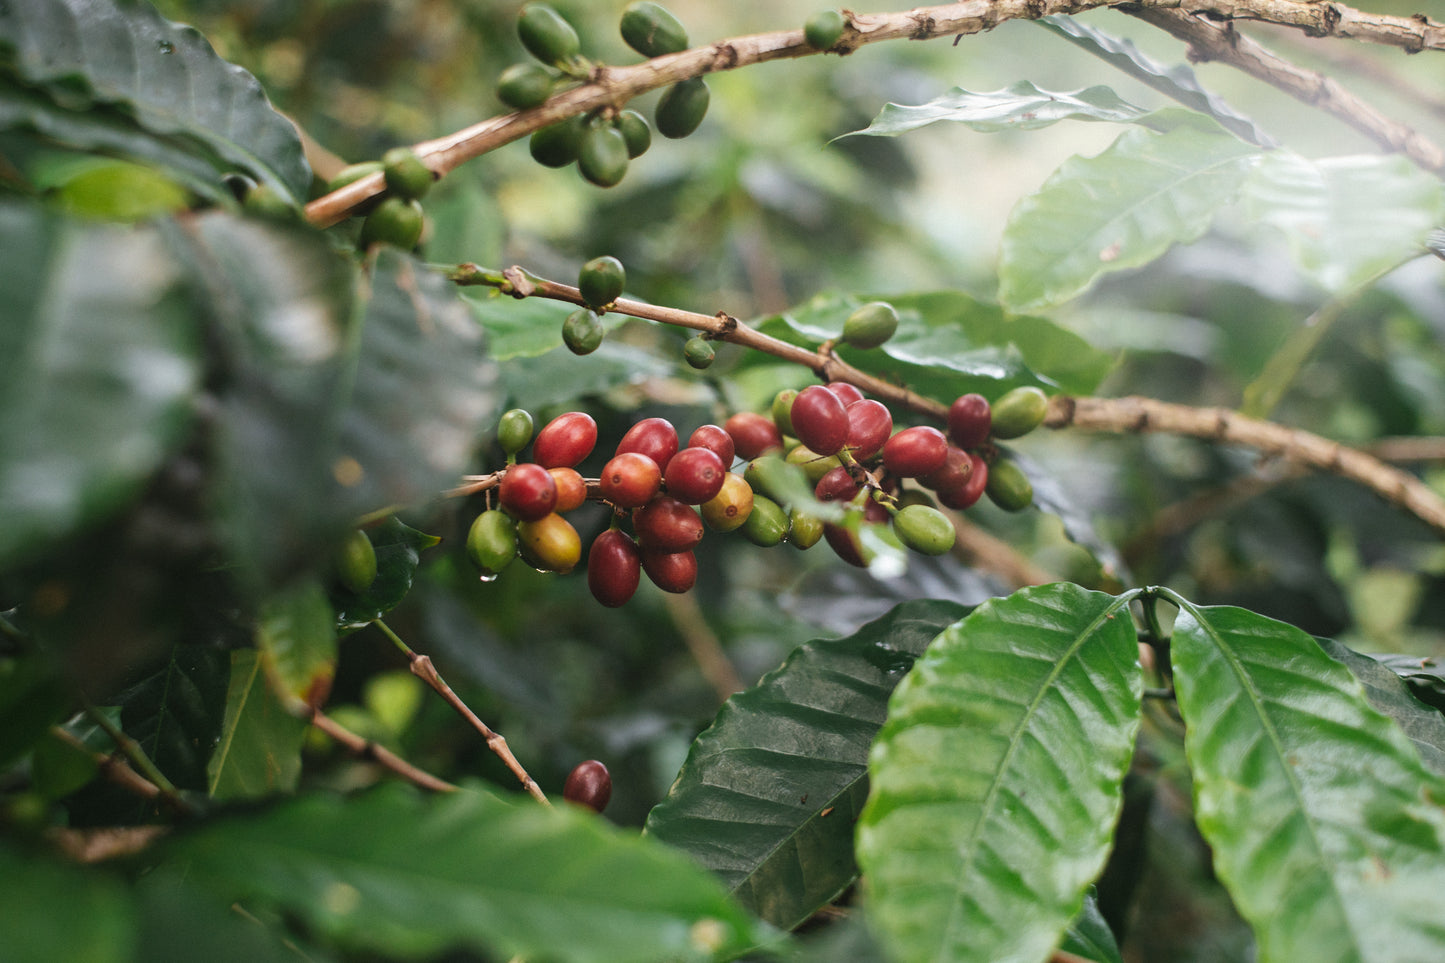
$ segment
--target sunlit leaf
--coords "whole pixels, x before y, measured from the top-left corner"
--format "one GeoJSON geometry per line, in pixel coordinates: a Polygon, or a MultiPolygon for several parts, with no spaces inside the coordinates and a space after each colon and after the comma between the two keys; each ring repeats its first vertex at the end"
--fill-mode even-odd
{"type": "Polygon", "coordinates": [[[1317,638],[1318,645],[1333,658],[1345,665],[1360,682],[1371,706],[1393,719],[1413,742],[1423,762],[1438,775],[1445,776],[1445,716],[1440,710],[1421,701],[1414,695],[1404,679],[1381,660],[1355,651],[1334,640],[1317,638]]]}
{"type": "Polygon", "coordinates": [[[669,795],[650,812],[645,832],[688,853],[717,874],[744,904],[775,925],[791,929],[838,895],[857,875],[852,846],[854,822],[867,794],[867,750],[884,717],[888,696],[901,676],[936,635],[966,612],[962,606],[942,601],[905,602],[846,638],[808,641],[753,688],[729,699],[710,728],[697,738],[669,795]]]}
{"type": "Polygon", "coordinates": [[[868,882],[869,919],[899,960],[961,959],[1034,963],[1047,957],[1083,906],[1087,889],[1104,865],[1121,802],[1121,786],[1133,749],[1142,691],[1136,636],[1126,597],[1116,598],[1063,583],[1027,589],[984,605],[939,636],[895,691],[868,765],[873,787],[858,828],[858,860],[868,882]]]}
{"type": "Polygon", "coordinates": [[[913,106],[888,103],[867,128],[849,135],[893,136],[942,121],[961,123],[979,132],[993,132],[1012,129],[1031,130],[1046,127],[1063,120],[1099,121],[1121,123],[1133,122],[1146,115],[1146,111],[1123,100],[1110,88],[1101,85],[1067,92],[1041,90],[1028,81],[1019,81],[1007,88],[988,92],[971,92],[962,88],[955,88],[925,104],[913,106]]]}
{"type": "Polygon", "coordinates": [[[243,648],[232,653],[231,676],[225,704],[225,715],[218,744],[208,764],[208,791],[217,800],[251,799],[293,790],[300,775],[300,752],[306,726],[303,721],[290,714],[270,688],[258,652],[243,648]]]}

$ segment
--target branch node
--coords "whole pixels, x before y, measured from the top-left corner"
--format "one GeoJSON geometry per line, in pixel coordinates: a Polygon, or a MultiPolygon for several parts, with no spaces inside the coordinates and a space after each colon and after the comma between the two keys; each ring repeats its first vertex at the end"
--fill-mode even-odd
{"type": "Polygon", "coordinates": [[[511,290],[506,292],[519,299],[525,298],[537,292],[536,285],[520,266],[515,265],[504,270],[503,274],[510,286],[511,290]]]}

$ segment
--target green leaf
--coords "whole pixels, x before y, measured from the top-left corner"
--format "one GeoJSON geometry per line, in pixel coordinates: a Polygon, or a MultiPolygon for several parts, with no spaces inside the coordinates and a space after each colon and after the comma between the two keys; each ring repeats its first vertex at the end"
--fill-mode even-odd
{"type": "Polygon", "coordinates": [[[274,687],[301,705],[318,706],[325,702],[335,671],[337,656],[336,616],[324,590],[318,582],[308,579],[266,600],[258,616],[255,641],[264,667],[274,687]]]}
{"type": "Polygon", "coordinates": [[[72,216],[112,221],[137,222],[186,209],[191,203],[190,193],[166,175],[150,167],[132,162],[85,156],[83,164],[66,163],[65,176],[46,186],[59,209],[72,216]]]}
{"type": "Polygon", "coordinates": [[[25,203],[0,203],[0,289],[8,293],[0,310],[0,569],[35,555],[80,528],[110,515],[134,495],[181,437],[200,378],[198,334],[173,261],[153,231],[72,223],[25,203]]]}
{"type": "Polygon", "coordinates": [[[206,789],[208,762],[221,732],[230,670],[230,654],[210,644],[175,644],[160,669],[109,701],[121,708],[121,725],[156,765],[180,789],[206,789]]]}
{"type": "Polygon", "coordinates": [[[377,556],[377,576],[365,592],[358,594],[336,585],[332,599],[337,627],[347,629],[360,628],[380,617],[397,605],[411,589],[422,551],[438,544],[440,539],[407,526],[394,516],[390,516],[378,524],[366,530],[377,556]]]}
{"type": "Polygon", "coordinates": [[[1043,91],[1028,81],[1018,81],[1009,87],[991,92],[975,93],[957,87],[925,104],[912,106],[888,103],[867,128],[846,135],[892,136],[943,121],[958,122],[980,132],[1041,129],[1063,120],[1098,121],[1120,123],[1136,122],[1148,112],[1123,100],[1110,88],[1101,85],[1069,92],[1043,91]]]}
{"type": "Polygon", "coordinates": [[[1084,291],[1102,274],[1147,264],[1175,244],[1196,240],[1209,226],[1217,210],[1232,201],[1259,151],[1220,130],[1190,124],[1161,133],[1140,129],[1126,130],[1111,147],[1095,157],[1068,159],[1037,192],[1021,200],[1006,225],[1000,247],[1000,300],[1007,306],[1020,312],[1060,303],[1084,291]]]}
{"type": "Polygon", "coordinates": [[[175,841],[169,852],[186,865],[188,877],[228,899],[265,905],[295,917],[340,946],[408,957],[430,956],[455,947],[582,963],[657,960],[700,960],[733,955],[765,938],[762,929],[728,899],[721,885],[679,853],[615,829],[575,807],[545,808],[526,801],[517,805],[471,790],[424,798],[407,786],[390,784],[356,797],[307,796],[259,813],[221,821],[175,841]]]}
{"type": "Polygon", "coordinates": [[[305,199],[312,179],[295,126],[273,109],[256,78],[220,58],[195,29],[164,20],[149,4],[108,2],[104,0],[12,0],[0,7],[0,49],[5,52],[0,69],[46,95],[61,106],[82,114],[99,105],[117,108],[150,134],[173,141],[182,138],[298,202],[305,199]]]}
{"type": "Polygon", "coordinates": [[[1103,866],[1121,804],[1121,788],[1137,732],[1142,686],[1134,628],[1125,597],[1115,598],[1065,583],[1031,588],[983,605],[936,640],[894,692],[885,724],[869,758],[872,791],[858,827],[858,859],[869,886],[869,921],[883,934],[899,960],[961,959],[1036,963],[1046,957],[1083,906],[1086,890],[1103,866]]]}
{"type": "Polygon", "coordinates": [[[232,653],[231,674],[220,741],[208,764],[209,794],[217,800],[251,799],[294,790],[299,778],[301,765],[300,752],[307,724],[289,713],[269,687],[260,657],[255,650],[242,649],[232,653]]]}
{"type": "Polygon", "coordinates": [[[1091,892],[1085,899],[1083,909],[1066,931],[1061,945],[1061,949],[1097,963],[1122,963],[1122,956],[1113,934],[1099,909],[1095,895],[1091,892]]]}
{"type": "Polygon", "coordinates": [[[0,770],[6,769],[17,759],[26,753],[49,728],[63,719],[70,702],[68,691],[54,664],[39,652],[12,657],[0,657],[0,770]]]}
{"type": "Polygon", "coordinates": [[[137,948],[137,927],[130,899],[119,880],[93,868],[86,870],[35,855],[23,855],[0,842],[0,933],[4,934],[3,956],[7,963],[49,963],[84,960],[88,963],[130,963],[137,948]]]}
{"type": "Polygon", "coordinates": [[[1211,117],[1223,127],[1242,139],[1260,146],[1277,146],[1272,138],[1260,131],[1250,119],[1240,114],[1221,99],[1204,88],[1188,64],[1178,64],[1165,69],[1138,49],[1131,41],[1113,36],[1071,16],[1047,16],[1034,22],[1064,38],[1159,92],[1194,110],[1211,117]]]}
{"type": "Polygon", "coordinates": [[[1438,658],[1393,654],[1371,656],[1403,679],[1417,698],[1445,713],[1445,664],[1438,658]]]}
{"type": "Polygon", "coordinates": [[[1213,850],[1215,869],[1256,934],[1259,960],[1414,961],[1445,958],[1445,919],[1440,912],[1440,894],[1445,888],[1445,782],[1427,772],[1401,729],[1367,704],[1360,684],[1305,632],[1245,610],[1226,607],[1199,608],[1170,594],[1180,609],[1170,647],[1180,711],[1186,724],[1185,748],[1194,784],[1197,824],[1213,850]]]}
{"type": "Polygon", "coordinates": [[[237,912],[235,907],[216,898],[214,894],[196,885],[173,867],[163,866],[147,873],[134,884],[139,913],[139,933],[136,943],[143,948],[144,963],[193,963],[198,959],[210,963],[298,963],[303,960],[325,959],[299,949],[295,936],[284,941],[278,933],[279,927],[268,927],[237,912]]]}
{"type": "MultiPolygon", "coordinates": [[[[1438,775],[1445,776],[1445,716],[1436,708],[1425,704],[1414,696],[1403,678],[1376,658],[1359,653],[1334,640],[1317,638],[1319,646],[1333,658],[1345,665],[1360,682],[1371,706],[1393,719],[1413,742],[1423,762],[1438,775]]],[[[1419,657],[1413,659],[1418,666],[1419,657]]]]}
{"type": "Polygon", "coordinates": [[[464,292],[464,299],[473,314],[488,333],[488,342],[493,357],[498,361],[507,361],[516,358],[533,358],[562,347],[561,329],[565,318],[578,308],[574,305],[542,298],[525,298],[520,300],[490,290],[485,293],[464,292]]]}
{"type": "Polygon", "coordinates": [[[852,852],[853,824],[866,796],[868,748],[886,713],[887,699],[897,681],[938,633],[966,612],[965,607],[942,601],[904,602],[847,638],[806,642],[752,689],[729,698],[710,728],[698,737],[667,797],[649,813],[645,833],[682,850],[719,875],[740,901],[769,923],[790,930],[837,896],[858,875],[852,852]]]}
{"type": "Polygon", "coordinates": [[[1245,211],[1252,219],[1283,232],[1298,264],[1308,277],[1332,293],[1344,293],[1423,251],[1426,235],[1445,218],[1445,184],[1398,155],[1363,155],[1310,160],[1287,150],[1265,152],[1241,192],[1245,211]]]}

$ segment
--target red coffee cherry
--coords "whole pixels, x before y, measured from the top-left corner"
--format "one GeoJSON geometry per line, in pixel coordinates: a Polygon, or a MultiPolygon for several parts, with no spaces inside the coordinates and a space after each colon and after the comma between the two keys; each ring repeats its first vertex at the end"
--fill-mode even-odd
{"type": "Polygon", "coordinates": [[[823,387],[839,397],[845,407],[858,401],[864,400],[864,393],[854,385],[844,382],[830,382],[823,387]]]}
{"type": "Polygon", "coordinates": [[[735,458],[736,448],[733,439],[724,428],[711,424],[705,424],[693,431],[688,440],[688,448],[705,448],[714,452],[719,458],[725,468],[730,468],[735,458]]]}
{"type": "Polygon", "coordinates": [[[949,508],[957,510],[965,510],[977,502],[985,490],[989,475],[989,466],[979,455],[969,452],[967,456],[971,466],[969,474],[963,483],[949,488],[937,489],[936,494],[940,503],[949,508]]]}
{"type": "Polygon", "coordinates": [[[557,501],[557,487],[555,481],[545,468],[535,463],[519,463],[508,468],[499,486],[499,502],[502,508],[515,518],[522,521],[535,521],[553,512],[557,501]]]}
{"type": "Polygon", "coordinates": [[[891,475],[902,478],[916,478],[937,470],[946,464],[948,453],[948,441],[942,432],[930,426],[917,426],[904,429],[893,436],[883,445],[882,456],[884,465],[891,475]]]}
{"type": "Polygon", "coordinates": [[[654,417],[637,422],[625,434],[618,444],[616,454],[635,452],[651,458],[661,470],[665,471],[670,460],[679,451],[679,440],[674,426],[664,418],[654,417]]]}
{"type": "Polygon", "coordinates": [[[970,393],[960,396],[951,404],[947,417],[948,433],[954,444],[963,449],[970,449],[978,447],[987,441],[991,428],[991,410],[989,401],[978,393],[970,393]]]}
{"type": "Polygon", "coordinates": [[[815,497],[820,501],[851,501],[862,488],[844,466],[837,466],[823,475],[815,486],[815,497]]]}
{"type": "Polygon", "coordinates": [[[833,455],[843,448],[848,436],[848,416],[842,401],[825,386],[813,385],[801,391],[794,400],[790,410],[790,416],[797,438],[811,450],[822,456],[833,455]]]}
{"type": "Polygon", "coordinates": [[[635,452],[624,452],[611,459],[604,467],[599,479],[599,487],[605,499],[622,508],[636,508],[646,504],[658,491],[661,485],[661,473],[655,461],[645,455],[635,452]]]}
{"type": "Polygon", "coordinates": [[[567,801],[581,805],[600,813],[606,806],[609,801],[612,790],[612,780],[606,766],[598,760],[588,760],[575,767],[564,782],[563,797],[567,801]]]}
{"type": "Polygon", "coordinates": [[[725,423],[724,428],[734,442],[736,456],[749,461],[771,450],[781,450],[783,446],[782,436],[772,419],[756,413],[748,412],[733,414],[725,423]]]}
{"type": "MultiPolygon", "coordinates": [[[[863,547],[859,538],[845,526],[834,523],[827,523],[824,527],[824,536],[831,548],[842,560],[854,566],[866,568],[868,563],[863,547]]],[[[878,524],[889,518],[887,511],[879,504],[870,499],[863,509],[861,525],[878,524]]]]}
{"type": "Polygon", "coordinates": [[[632,597],[640,583],[641,567],[641,551],[631,537],[617,529],[608,529],[597,536],[589,550],[587,565],[587,577],[589,589],[598,602],[608,607],[619,607],[632,597]]]}
{"type": "Polygon", "coordinates": [[[950,445],[947,450],[945,462],[941,467],[917,477],[920,483],[936,492],[959,487],[966,483],[972,470],[972,461],[965,451],[955,446],[950,445]]]}
{"type": "Polygon", "coordinates": [[[703,521],[693,508],[672,496],[660,493],[633,514],[633,524],[641,546],[646,550],[657,552],[680,552],[693,548],[702,539],[704,532],[703,521]]]}
{"type": "Polygon", "coordinates": [[[585,503],[587,494],[587,485],[581,474],[572,468],[559,467],[548,469],[557,487],[557,500],[553,510],[560,514],[570,512],[585,503]]]}
{"type": "Polygon", "coordinates": [[[595,420],[587,413],[574,411],[559,416],[547,424],[537,435],[533,447],[533,460],[545,468],[574,467],[590,454],[597,440],[598,430],[595,420]]]}
{"type": "Polygon", "coordinates": [[[651,581],[664,591],[676,594],[685,593],[693,587],[696,581],[698,568],[695,553],[691,551],[664,553],[645,550],[642,554],[642,566],[651,581]]]}
{"type": "Polygon", "coordinates": [[[697,505],[707,501],[717,495],[722,488],[727,471],[723,461],[711,450],[700,447],[694,448],[690,447],[679,452],[670,460],[664,473],[665,484],[669,494],[686,504],[697,505]]]}
{"type": "Polygon", "coordinates": [[[848,431],[845,446],[851,450],[855,459],[863,461],[872,457],[884,446],[892,431],[892,417],[886,406],[875,400],[865,399],[847,405],[848,431]]]}

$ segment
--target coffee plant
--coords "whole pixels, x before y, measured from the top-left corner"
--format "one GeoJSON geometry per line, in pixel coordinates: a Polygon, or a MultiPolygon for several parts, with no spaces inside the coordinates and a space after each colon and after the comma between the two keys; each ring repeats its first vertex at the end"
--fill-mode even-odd
{"type": "Polygon", "coordinates": [[[320,960],[1389,961],[1445,960],[1445,242],[1445,24],[1397,0],[987,0],[873,13],[786,3],[2,0],[0,26],[0,961],[320,960]]]}

